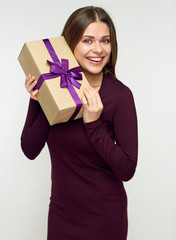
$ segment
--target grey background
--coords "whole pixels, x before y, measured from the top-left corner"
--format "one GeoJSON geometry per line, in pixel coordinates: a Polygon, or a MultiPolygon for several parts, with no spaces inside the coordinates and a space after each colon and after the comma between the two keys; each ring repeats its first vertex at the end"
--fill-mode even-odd
{"type": "Polygon", "coordinates": [[[80,0],[74,1],[68,0],[60,1],[53,0],[47,1],[41,0],[36,1],[16,0],[1,3],[0,14],[0,27],[1,31],[0,44],[0,110],[1,114],[0,123],[1,132],[0,143],[0,240],[46,240],[47,228],[47,218],[50,193],[50,174],[51,168],[47,146],[35,161],[28,160],[23,154],[20,148],[20,137],[26,115],[29,97],[24,87],[25,76],[17,60],[18,55],[25,41],[37,40],[49,37],[59,36],[65,22],[70,14],[79,7],[90,5],[95,5],[103,7],[109,12],[116,26],[119,46],[119,53],[117,67],[117,77],[130,88],[134,94],[138,116],[139,134],[139,162],[135,177],[129,182],[125,183],[128,196],[129,227],[128,240],[176,240],[176,192],[175,188],[176,176],[176,154],[175,150],[176,138],[176,110],[175,106],[176,98],[175,68],[176,48],[176,19],[175,14],[176,2],[171,0],[150,0],[146,1],[136,0],[128,0],[92,1],[80,0]]]}

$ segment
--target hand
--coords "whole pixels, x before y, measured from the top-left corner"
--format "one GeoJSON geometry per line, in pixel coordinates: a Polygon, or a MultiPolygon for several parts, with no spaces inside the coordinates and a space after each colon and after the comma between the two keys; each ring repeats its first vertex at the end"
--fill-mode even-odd
{"type": "Polygon", "coordinates": [[[35,76],[33,76],[30,74],[29,74],[26,79],[25,82],[25,86],[27,90],[30,94],[31,99],[36,100],[37,100],[37,97],[38,89],[34,90],[33,89],[37,83],[36,78],[35,80],[35,76]]]}
{"type": "Polygon", "coordinates": [[[86,123],[94,121],[98,119],[100,119],[99,118],[101,114],[103,109],[103,105],[99,94],[98,91],[94,90],[92,87],[88,86],[83,90],[83,94],[84,94],[81,99],[81,100],[83,104],[83,121],[86,123]]]}

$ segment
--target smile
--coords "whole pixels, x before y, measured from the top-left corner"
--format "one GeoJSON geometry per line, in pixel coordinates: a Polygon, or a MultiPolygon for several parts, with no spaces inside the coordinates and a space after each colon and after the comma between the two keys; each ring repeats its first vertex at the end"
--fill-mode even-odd
{"type": "Polygon", "coordinates": [[[88,57],[86,58],[90,61],[97,62],[97,63],[102,61],[103,59],[103,57],[100,58],[99,56],[99,58],[95,57],[88,57]]]}

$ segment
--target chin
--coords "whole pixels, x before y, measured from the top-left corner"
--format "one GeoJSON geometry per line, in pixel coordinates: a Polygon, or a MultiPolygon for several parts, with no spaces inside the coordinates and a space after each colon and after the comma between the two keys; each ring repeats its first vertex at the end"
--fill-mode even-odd
{"type": "MultiPolygon", "coordinates": [[[[103,70],[103,68],[99,68],[99,69],[87,69],[85,71],[87,74],[91,74],[91,75],[98,75],[98,74],[101,74],[103,70]]],[[[84,71],[84,70],[83,71],[84,71]]]]}
{"type": "Polygon", "coordinates": [[[83,73],[85,73],[85,75],[90,76],[97,76],[101,74],[103,72],[101,71],[95,72],[91,71],[87,71],[83,73]]]}

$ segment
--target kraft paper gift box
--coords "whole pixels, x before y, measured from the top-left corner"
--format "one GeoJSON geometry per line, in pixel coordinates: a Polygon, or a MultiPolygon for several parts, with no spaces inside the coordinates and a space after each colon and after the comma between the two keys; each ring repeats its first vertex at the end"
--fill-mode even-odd
{"type": "Polygon", "coordinates": [[[65,40],[63,36],[53,38],[36,41],[29,42],[25,43],[18,58],[21,65],[26,76],[30,74],[34,75],[38,81],[35,89],[39,89],[37,96],[39,102],[51,126],[58,123],[65,122],[70,120],[77,119],[82,117],[82,104],[80,99],[83,93],[84,87],[89,85],[87,80],[72,52],[65,40]]]}

